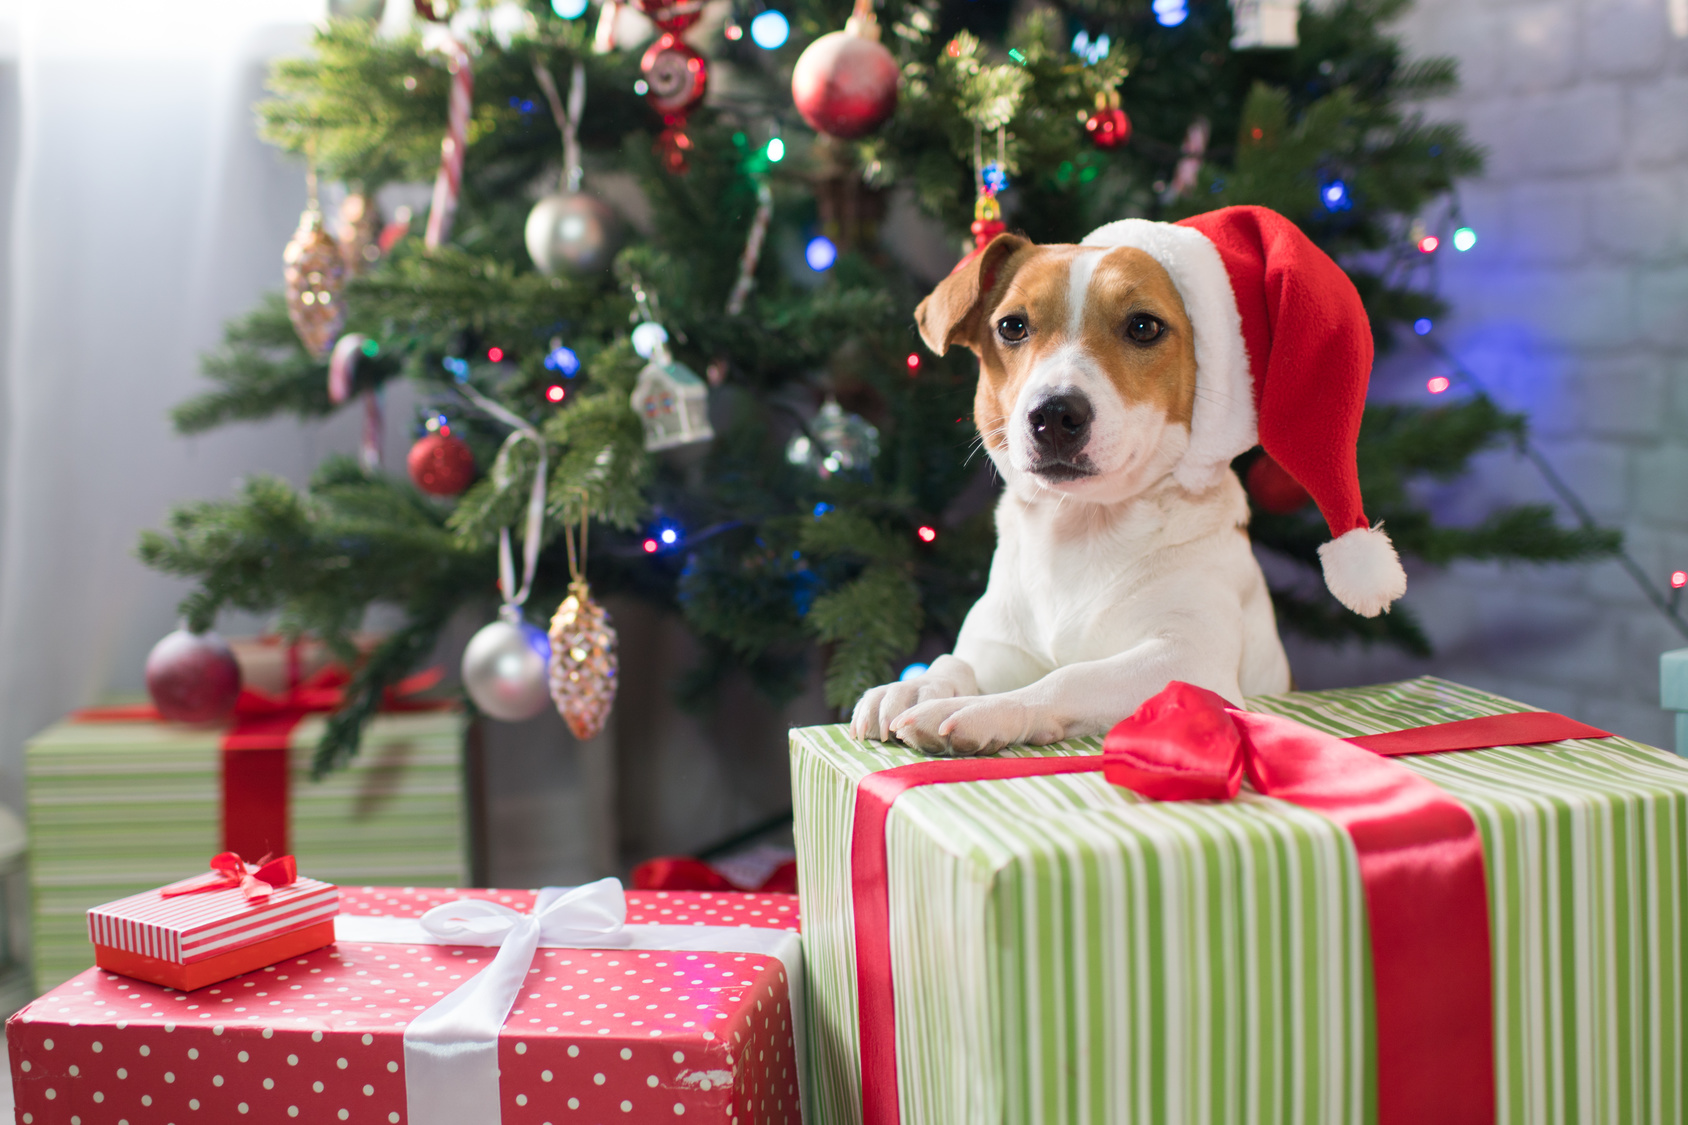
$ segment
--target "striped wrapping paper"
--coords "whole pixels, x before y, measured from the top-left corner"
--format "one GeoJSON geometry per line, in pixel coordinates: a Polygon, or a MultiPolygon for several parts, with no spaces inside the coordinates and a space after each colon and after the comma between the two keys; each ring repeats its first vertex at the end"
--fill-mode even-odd
{"type": "MultiPolygon", "coordinates": [[[[339,910],[339,888],[333,885],[302,877],[262,898],[249,901],[240,888],[166,897],[158,890],[143,892],[88,910],[88,933],[92,943],[185,965],[332,919],[339,910]]],[[[167,890],[207,881],[202,875],[161,888],[167,890]]]]}
{"type": "MultiPolygon", "coordinates": [[[[223,850],[220,832],[220,732],[154,722],[69,722],[57,723],[32,739],[25,750],[32,901],[33,960],[37,992],[47,990],[94,964],[85,915],[91,907],[168,883],[223,850]]],[[[378,715],[366,730],[360,754],[349,767],[317,783],[309,778],[310,759],[326,718],[308,714],[292,732],[291,849],[301,869],[335,884],[460,886],[470,882],[462,760],[463,716],[455,712],[397,712],[378,715]]]]}
{"type": "MultiPolygon", "coordinates": [[[[887,823],[902,1120],[908,1125],[974,1122],[1343,1123],[1373,1120],[1376,1115],[1368,941],[1357,869],[1347,837],[1319,815],[1249,792],[1228,804],[1148,802],[1091,774],[925,786],[902,796],[887,823]]],[[[1487,859],[1495,974],[1498,1122],[1678,1122],[1688,1115],[1688,762],[1660,750],[1615,738],[1394,759],[1459,798],[1477,822],[1487,859]]],[[[856,784],[867,773],[921,759],[902,747],[852,741],[842,726],[793,731],[792,760],[811,1016],[811,1062],[821,1125],[860,1121],[850,843],[856,784]]],[[[1532,708],[1431,677],[1396,684],[1255,698],[1248,705],[1339,735],[1366,734],[1532,708]]],[[[1014,754],[1096,754],[1101,739],[1083,739],[1014,754]]]]}

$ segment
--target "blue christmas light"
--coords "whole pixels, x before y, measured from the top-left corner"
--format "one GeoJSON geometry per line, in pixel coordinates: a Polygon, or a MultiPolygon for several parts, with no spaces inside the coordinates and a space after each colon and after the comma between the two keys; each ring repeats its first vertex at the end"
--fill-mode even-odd
{"type": "Polygon", "coordinates": [[[1352,200],[1347,186],[1341,179],[1333,179],[1323,184],[1320,189],[1321,201],[1327,211],[1335,213],[1352,209],[1352,200]]]}
{"type": "Polygon", "coordinates": [[[1107,56],[1111,47],[1110,36],[1104,32],[1092,40],[1087,31],[1081,29],[1075,36],[1071,45],[1072,53],[1085,61],[1088,65],[1093,65],[1107,56]]]}
{"type": "Polygon", "coordinates": [[[1188,12],[1185,0],[1153,0],[1152,7],[1156,21],[1162,26],[1169,27],[1174,27],[1183,23],[1188,18],[1188,12]]]}
{"type": "Polygon", "coordinates": [[[1477,243],[1477,234],[1470,226],[1462,226],[1453,233],[1453,244],[1456,250],[1463,252],[1471,249],[1477,243]]]}
{"type": "Polygon", "coordinates": [[[680,524],[674,520],[665,518],[658,521],[651,527],[644,542],[643,546],[646,553],[653,553],[674,548],[682,544],[684,540],[684,531],[680,524]]]}
{"type": "Polygon", "coordinates": [[[588,5],[588,0],[552,0],[551,5],[555,14],[561,18],[571,20],[577,19],[587,11],[588,5]]]}
{"type": "Polygon", "coordinates": [[[784,45],[789,37],[789,23],[785,15],[778,11],[770,9],[759,14],[750,22],[750,36],[757,46],[767,50],[774,50],[784,45]]]}
{"type": "Polygon", "coordinates": [[[817,272],[823,272],[831,268],[836,261],[838,254],[835,244],[825,236],[816,236],[807,243],[805,250],[805,259],[810,268],[817,272]]]}
{"type": "Polygon", "coordinates": [[[467,360],[459,357],[448,356],[442,359],[442,366],[459,381],[466,381],[469,375],[469,364],[467,360]]]}
{"type": "Polygon", "coordinates": [[[545,357],[543,364],[546,369],[557,373],[566,378],[573,378],[579,371],[581,366],[577,354],[567,347],[559,345],[555,348],[545,357]]]}
{"type": "Polygon", "coordinates": [[[981,170],[981,177],[986,190],[992,193],[999,193],[1007,189],[1009,185],[1009,180],[1005,169],[994,161],[985,165],[981,170]]]}
{"type": "Polygon", "coordinates": [[[824,502],[820,502],[815,505],[813,511],[814,518],[818,520],[825,514],[832,509],[831,505],[824,502]]]}
{"type": "Polygon", "coordinates": [[[1427,335],[1432,331],[1433,323],[1429,318],[1419,318],[1414,322],[1413,327],[1414,332],[1421,336],[1427,335]]]}
{"type": "Polygon", "coordinates": [[[899,675],[899,681],[908,681],[916,678],[930,670],[928,664],[918,662],[907,665],[899,675]]]}

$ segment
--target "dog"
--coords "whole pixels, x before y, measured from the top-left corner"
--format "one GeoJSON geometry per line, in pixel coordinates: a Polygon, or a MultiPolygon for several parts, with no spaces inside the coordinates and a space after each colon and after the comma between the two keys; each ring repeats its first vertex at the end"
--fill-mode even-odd
{"type": "Polygon", "coordinates": [[[931,755],[968,756],[1105,732],[1174,679],[1207,688],[1240,706],[1246,695],[1288,691],[1291,677],[1263,573],[1250,548],[1248,498],[1227,461],[1211,473],[1181,474],[1206,389],[1198,379],[1198,331],[1180,287],[1156,255],[1135,245],[1041,245],[1004,233],[939,285],[915,310],[921,338],[937,355],[963,344],[979,358],[975,419],[986,452],[1005,486],[994,514],[998,539],[985,593],[967,615],[953,649],[918,677],[870,689],[854,707],[850,729],[856,738],[900,741],[931,755]]]}

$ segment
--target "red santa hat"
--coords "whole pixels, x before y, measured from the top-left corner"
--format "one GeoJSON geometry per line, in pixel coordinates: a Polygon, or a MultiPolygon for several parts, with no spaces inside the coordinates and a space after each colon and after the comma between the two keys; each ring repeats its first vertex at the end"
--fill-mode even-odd
{"type": "Polygon", "coordinates": [[[1372,335],[1361,299],[1345,272],[1286,218],[1263,207],[1238,205],[1168,224],[1130,218],[1105,225],[1085,238],[1083,246],[1132,247],[1145,251],[1168,271],[1184,302],[1194,328],[1197,383],[1189,449],[1174,473],[1179,482],[1197,492],[1209,488],[1234,458],[1257,444],[1309,492],[1334,537],[1318,549],[1327,586],[1340,602],[1361,616],[1374,617],[1405,593],[1406,577],[1389,537],[1364,516],[1354,453],[1373,359],[1372,335]]]}

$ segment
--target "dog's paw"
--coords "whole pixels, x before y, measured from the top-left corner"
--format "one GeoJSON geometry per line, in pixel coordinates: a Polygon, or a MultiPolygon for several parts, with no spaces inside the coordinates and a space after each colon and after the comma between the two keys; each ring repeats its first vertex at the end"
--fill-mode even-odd
{"type": "Polygon", "coordinates": [[[989,695],[935,700],[918,704],[897,716],[891,725],[891,732],[900,741],[927,754],[937,756],[973,756],[993,754],[1008,746],[1028,741],[1032,730],[1031,714],[1025,704],[1007,695],[989,695]]]}
{"type": "Polygon", "coordinates": [[[911,708],[928,701],[950,699],[958,694],[956,686],[943,679],[923,675],[913,680],[896,682],[871,689],[860,698],[852,714],[851,731],[853,737],[881,741],[891,741],[891,723],[911,708]]]}

